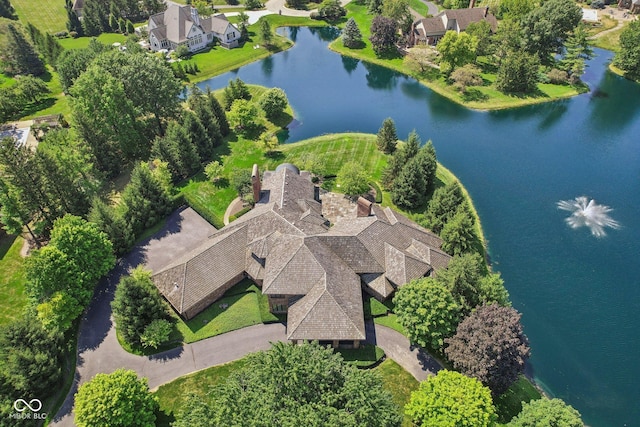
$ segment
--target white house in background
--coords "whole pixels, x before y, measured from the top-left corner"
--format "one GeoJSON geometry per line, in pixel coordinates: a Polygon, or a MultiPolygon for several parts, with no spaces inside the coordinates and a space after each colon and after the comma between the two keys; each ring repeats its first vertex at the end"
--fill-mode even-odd
{"type": "Polygon", "coordinates": [[[222,47],[229,48],[238,47],[241,34],[238,28],[229,22],[223,13],[204,19],[200,19],[196,8],[172,4],[163,12],[153,15],[149,19],[148,27],[150,48],[154,51],[165,49],[174,50],[180,45],[186,45],[191,53],[200,50],[214,41],[214,37],[219,40],[222,47]]]}

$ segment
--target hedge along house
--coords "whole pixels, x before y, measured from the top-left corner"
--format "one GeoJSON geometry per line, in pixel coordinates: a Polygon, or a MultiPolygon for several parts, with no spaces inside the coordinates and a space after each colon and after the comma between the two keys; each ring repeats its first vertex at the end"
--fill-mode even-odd
{"type": "Polygon", "coordinates": [[[245,277],[254,281],[268,297],[270,310],[274,313],[287,313],[287,338],[292,341],[315,340],[335,346],[356,347],[365,339],[365,331],[362,289],[381,300],[390,297],[397,288],[414,279],[430,275],[433,271],[447,266],[451,257],[441,250],[442,239],[398,213],[360,199],[356,217],[339,219],[332,227],[323,216],[318,188],[313,185],[309,172],[301,172],[292,164],[282,164],[274,171],[266,171],[261,182],[257,166],[252,171],[255,206],[251,211],[213,234],[210,239],[187,255],[175,260],[152,276],[156,286],[181,316],[190,319],[222,296],[229,289],[245,277]]]}
{"type": "Polygon", "coordinates": [[[224,14],[215,15],[204,19],[200,18],[197,9],[187,6],[180,6],[172,3],[165,11],[151,16],[148,24],[149,40],[150,48],[155,52],[163,49],[174,50],[180,45],[186,45],[191,53],[203,49],[217,39],[222,47],[229,48],[238,47],[241,35],[240,30],[228,21],[224,14]]]}

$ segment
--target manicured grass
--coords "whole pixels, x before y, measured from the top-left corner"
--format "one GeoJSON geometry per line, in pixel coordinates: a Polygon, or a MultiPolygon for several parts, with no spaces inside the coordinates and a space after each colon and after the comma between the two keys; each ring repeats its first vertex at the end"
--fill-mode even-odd
{"type": "Polygon", "coordinates": [[[20,20],[26,25],[27,22],[31,23],[42,31],[53,34],[62,31],[66,31],[67,16],[65,8],[65,0],[10,0],[20,20]]]}
{"type": "Polygon", "coordinates": [[[375,298],[366,294],[363,300],[363,306],[365,318],[369,318],[383,316],[387,315],[393,308],[393,304],[390,299],[383,303],[379,301],[375,298]]]}
{"type": "Polygon", "coordinates": [[[495,399],[494,404],[499,418],[499,422],[506,424],[522,410],[522,402],[528,402],[532,400],[536,400],[542,398],[542,395],[528,379],[521,375],[520,377],[507,391],[497,398],[495,399]]]}
{"type": "Polygon", "coordinates": [[[358,349],[335,349],[334,351],[341,354],[343,358],[347,363],[362,369],[371,367],[380,361],[385,355],[384,351],[380,348],[374,345],[368,344],[362,344],[358,349]]]}
{"type": "Polygon", "coordinates": [[[216,301],[210,306],[191,320],[186,321],[178,319],[176,327],[184,343],[190,343],[231,331],[262,323],[257,298],[254,292],[249,293],[227,296],[216,301]]]}
{"type": "Polygon", "coordinates": [[[604,49],[613,51],[617,51],[619,47],[619,41],[620,35],[624,29],[628,24],[628,22],[624,22],[623,26],[614,31],[613,31],[602,36],[591,40],[591,44],[596,47],[604,49]]]}
{"type": "Polygon", "coordinates": [[[159,401],[160,411],[156,420],[156,427],[169,427],[171,422],[175,421],[175,415],[185,403],[189,393],[194,393],[206,399],[209,394],[214,387],[223,383],[233,372],[242,368],[246,362],[244,358],[230,363],[209,368],[200,371],[177,379],[171,382],[161,386],[154,392],[159,401]]]}
{"type": "Polygon", "coordinates": [[[409,69],[404,65],[402,56],[398,53],[394,52],[383,58],[378,58],[373,50],[369,41],[371,21],[373,17],[367,13],[366,6],[361,6],[350,2],[346,7],[348,12],[347,17],[353,17],[357,23],[363,35],[364,47],[357,49],[351,49],[344,47],[340,38],[335,40],[329,45],[331,49],[344,55],[353,57],[377,64],[397,71],[415,78],[431,89],[452,101],[470,108],[484,110],[495,110],[539,103],[574,96],[585,91],[586,87],[575,87],[567,85],[559,85],[539,84],[537,93],[529,95],[511,95],[500,92],[491,84],[495,79],[495,75],[489,79],[487,74],[482,75],[487,81],[485,86],[475,87],[468,89],[466,94],[459,93],[453,86],[448,84],[445,78],[435,69],[422,73],[415,72],[409,69]]]}
{"type": "Polygon", "coordinates": [[[384,316],[374,317],[374,323],[382,325],[392,329],[406,336],[406,334],[402,326],[398,321],[397,315],[393,313],[389,313],[388,315],[384,316]]]}
{"type": "Polygon", "coordinates": [[[391,359],[387,359],[373,370],[379,373],[382,379],[384,388],[392,394],[393,400],[398,406],[400,412],[404,418],[402,424],[403,427],[409,427],[413,426],[410,417],[404,414],[404,407],[409,401],[411,396],[411,392],[418,389],[419,383],[414,377],[397,363],[391,359]]]}
{"type": "Polygon", "coordinates": [[[101,43],[105,45],[109,46],[116,42],[123,43],[126,41],[126,36],[122,34],[118,33],[103,33],[96,37],[89,37],[67,38],[59,39],[60,44],[66,49],[82,49],[87,47],[92,39],[95,38],[101,43]]]}
{"type": "Polygon", "coordinates": [[[387,161],[387,156],[376,148],[376,136],[371,134],[351,133],[324,135],[308,139],[304,141],[292,144],[280,145],[280,151],[285,157],[281,160],[274,161],[268,166],[272,168],[284,161],[292,163],[304,168],[309,164],[320,165],[324,175],[336,175],[344,163],[351,161],[356,161],[369,171],[372,179],[379,180],[387,161]]]}
{"type": "Polygon", "coordinates": [[[409,0],[409,7],[416,11],[417,12],[424,17],[428,14],[428,9],[427,5],[420,0],[409,0]]]}
{"type": "Polygon", "coordinates": [[[24,261],[20,254],[24,241],[23,237],[18,237],[7,235],[0,239],[0,325],[4,325],[9,323],[19,317],[23,312],[28,302],[25,293],[25,282],[24,261]]]}

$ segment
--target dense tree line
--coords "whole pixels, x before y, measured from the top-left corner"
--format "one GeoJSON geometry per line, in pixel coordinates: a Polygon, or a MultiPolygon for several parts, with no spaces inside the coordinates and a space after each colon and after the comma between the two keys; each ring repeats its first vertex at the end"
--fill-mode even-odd
{"type": "Polygon", "coordinates": [[[50,94],[48,87],[41,79],[27,75],[16,78],[16,83],[11,86],[0,88],[0,122],[3,123],[24,114],[29,108],[38,104],[50,94]]]}
{"type": "Polygon", "coordinates": [[[616,54],[614,61],[615,65],[623,70],[628,77],[636,80],[640,79],[640,21],[636,20],[631,22],[625,27],[620,36],[620,49],[616,54]]]}
{"type": "Polygon", "coordinates": [[[282,425],[381,426],[399,426],[401,422],[400,410],[394,403],[389,392],[385,390],[379,377],[372,371],[358,369],[344,363],[342,357],[329,348],[324,348],[315,343],[307,343],[300,345],[278,342],[270,350],[249,354],[244,368],[232,373],[224,383],[214,389],[207,397],[207,401],[195,395],[190,396],[182,410],[176,417],[175,427],[198,425],[202,427],[224,425],[282,425]]]}
{"type": "Polygon", "coordinates": [[[10,75],[17,75],[21,74],[37,76],[44,74],[46,70],[44,64],[38,55],[33,46],[27,39],[21,28],[13,23],[8,23],[7,28],[5,47],[2,52],[3,72],[10,75]]]}
{"type": "MultiPolygon", "coordinates": [[[[166,6],[159,0],[85,0],[84,4],[82,24],[84,34],[88,36],[96,36],[104,32],[115,31],[126,32],[126,21],[131,21],[135,22],[143,20],[156,13],[163,11],[166,6]]],[[[69,16],[70,27],[73,18],[69,16]]]]}
{"type": "Polygon", "coordinates": [[[31,40],[37,51],[47,64],[51,65],[55,69],[57,61],[64,49],[55,36],[49,33],[43,33],[36,27],[30,23],[28,23],[26,28],[31,40]]]}

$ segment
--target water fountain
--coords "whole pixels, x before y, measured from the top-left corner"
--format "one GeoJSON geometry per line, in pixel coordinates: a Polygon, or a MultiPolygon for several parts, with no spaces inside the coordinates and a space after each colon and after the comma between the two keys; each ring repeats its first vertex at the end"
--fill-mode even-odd
{"type": "Polygon", "coordinates": [[[565,200],[557,202],[557,208],[572,212],[571,216],[565,219],[568,225],[573,228],[578,228],[584,226],[588,227],[593,235],[597,237],[602,237],[606,236],[605,227],[616,229],[620,228],[620,224],[607,214],[613,210],[607,206],[597,204],[594,199],[589,200],[585,195],[571,200],[565,200]]]}

